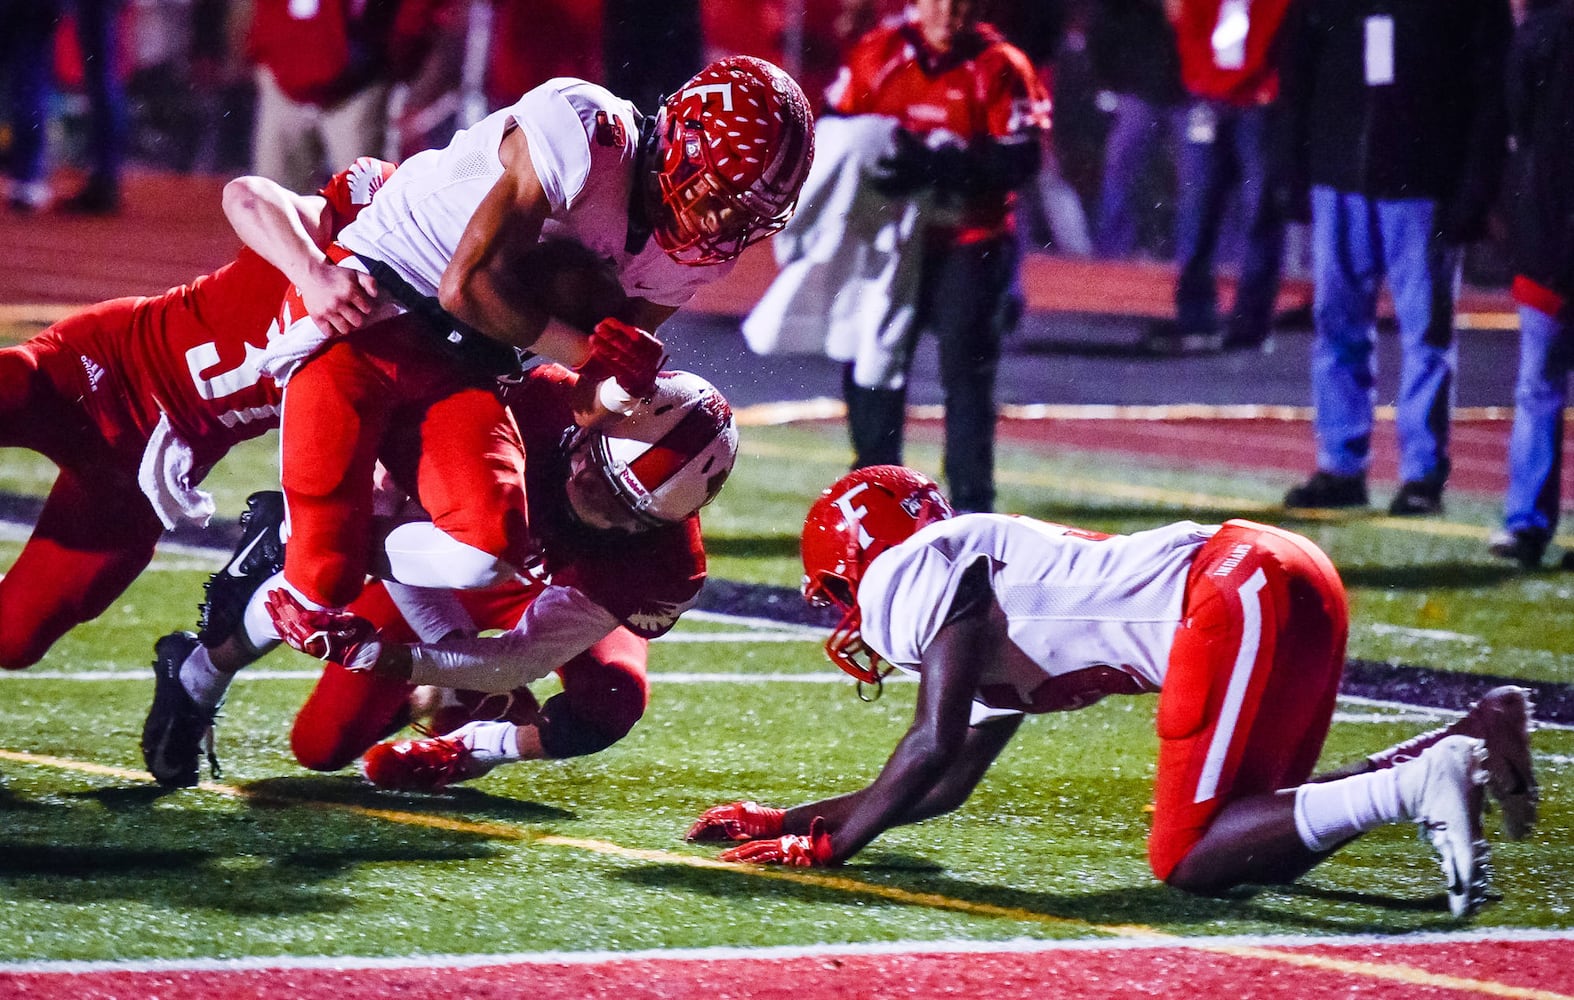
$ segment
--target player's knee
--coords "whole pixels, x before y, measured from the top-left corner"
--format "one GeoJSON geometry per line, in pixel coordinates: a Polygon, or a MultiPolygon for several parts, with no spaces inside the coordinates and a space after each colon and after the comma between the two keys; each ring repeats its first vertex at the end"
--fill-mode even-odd
{"type": "Polygon", "coordinates": [[[361,746],[350,746],[341,733],[326,731],[318,727],[303,726],[298,722],[292,729],[290,736],[291,749],[298,763],[303,767],[314,771],[329,772],[338,770],[351,764],[367,747],[361,746]]]}
{"type": "Polygon", "coordinates": [[[41,659],[59,635],[41,635],[37,628],[23,627],[5,615],[0,615],[0,668],[8,670],[20,670],[32,666],[41,659]]]}
{"type": "Polygon", "coordinates": [[[627,735],[643,715],[649,698],[641,677],[640,683],[630,682],[602,689],[592,698],[580,693],[577,697],[565,691],[549,699],[542,707],[539,727],[542,747],[547,757],[556,759],[593,754],[609,747],[627,735]]]}

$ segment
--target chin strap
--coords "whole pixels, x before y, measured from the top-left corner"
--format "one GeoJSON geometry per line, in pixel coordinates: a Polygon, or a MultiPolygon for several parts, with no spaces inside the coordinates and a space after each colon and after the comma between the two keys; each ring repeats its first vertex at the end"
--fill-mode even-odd
{"type": "MultiPolygon", "coordinates": [[[[625,246],[625,252],[634,255],[641,253],[652,236],[653,228],[646,200],[647,175],[657,151],[658,139],[656,128],[659,115],[643,115],[636,111],[638,130],[633,170],[633,181],[630,188],[625,246]]],[[[663,95],[659,103],[664,105],[666,99],[663,95]]]]}

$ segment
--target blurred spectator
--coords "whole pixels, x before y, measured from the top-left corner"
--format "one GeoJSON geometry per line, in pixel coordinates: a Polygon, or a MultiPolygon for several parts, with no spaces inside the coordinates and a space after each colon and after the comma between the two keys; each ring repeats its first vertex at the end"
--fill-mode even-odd
{"type": "Polygon", "coordinates": [[[1288,0],[1165,0],[1170,3],[1183,83],[1187,93],[1178,164],[1178,197],[1175,240],[1178,271],[1175,293],[1175,326],[1158,326],[1147,339],[1147,347],[1161,353],[1263,346],[1267,343],[1280,276],[1284,226],[1273,202],[1270,169],[1278,81],[1273,52],[1288,0]],[[1236,194],[1245,236],[1230,319],[1222,330],[1219,323],[1215,257],[1221,228],[1232,191],[1236,194]]]}
{"type": "Polygon", "coordinates": [[[74,0],[66,6],[73,16],[81,71],[81,81],[89,109],[85,141],[88,175],[81,189],[59,202],[61,210],[81,214],[103,215],[118,212],[120,204],[120,181],[128,135],[128,113],[121,68],[121,17],[123,4],[118,0],[74,0]]]}
{"type": "Polygon", "coordinates": [[[330,165],[351,162],[360,155],[383,156],[387,141],[391,85],[414,75],[430,48],[437,19],[446,0],[252,0],[247,52],[256,67],[257,105],[253,149],[254,171],[292,190],[313,190],[328,174],[330,165]]]}
{"type": "Polygon", "coordinates": [[[1319,508],[1365,506],[1374,403],[1376,312],[1380,287],[1387,278],[1398,326],[1402,355],[1396,421],[1402,483],[1388,510],[1399,516],[1439,514],[1449,469],[1448,438],[1457,354],[1453,328],[1462,246],[1482,237],[1499,178],[1505,149],[1504,66],[1512,25],[1508,0],[1297,0],[1286,23],[1283,83],[1289,145],[1285,202],[1298,214],[1306,209],[1309,190],[1314,286],[1312,380],[1318,471],[1284,498],[1286,506],[1319,508]]]}
{"type": "Polygon", "coordinates": [[[1534,6],[1516,36],[1510,57],[1506,96],[1512,148],[1504,197],[1515,276],[1513,287],[1520,320],[1520,353],[1503,527],[1488,542],[1493,555],[1538,567],[1559,522],[1564,421],[1568,380],[1574,357],[1574,137],[1574,0],[1547,0],[1534,6]]]}
{"type": "Polygon", "coordinates": [[[606,87],[631,101],[645,114],[654,114],[662,98],[674,91],[705,64],[699,0],[603,0],[603,52],[606,87]]]}
{"type": "Polygon", "coordinates": [[[0,0],[0,52],[0,64],[9,76],[10,129],[11,137],[7,160],[8,203],[13,212],[33,213],[47,206],[50,196],[46,170],[46,139],[49,121],[48,104],[53,84],[54,34],[62,13],[58,0],[0,0]]]}
{"type": "MultiPolygon", "coordinates": [[[[603,4],[597,0],[493,0],[491,29],[484,88],[489,110],[515,103],[520,96],[549,79],[561,76],[574,77],[598,83],[604,80],[602,52],[603,27],[603,4]]],[[[636,103],[644,113],[652,113],[656,108],[636,103]]]]}
{"type": "Polygon", "coordinates": [[[896,150],[871,182],[892,199],[931,193],[944,216],[922,232],[920,278],[907,348],[884,380],[859,383],[850,363],[843,374],[855,467],[901,463],[905,404],[905,377],[913,340],[927,328],[937,336],[945,401],[945,473],[953,500],[961,510],[991,510],[994,499],[995,374],[1019,257],[1011,216],[1013,190],[1035,175],[1041,163],[1044,131],[1049,127],[1048,98],[1029,59],[977,16],[973,0],[916,0],[906,21],[870,31],[853,47],[828,95],[831,110],[840,115],[883,115],[897,120],[896,150]]]}
{"type": "Polygon", "coordinates": [[[1081,4],[1073,3],[1069,25],[1061,2],[999,2],[992,4],[996,25],[1011,43],[1020,48],[1037,69],[1044,88],[1055,105],[1055,129],[1046,136],[1042,163],[1036,175],[1019,190],[1018,213],[1024,243],[1070,256],[1087,257],[1094,251],[1086,211],[1081,195],[1066,175],[1060,149],[1067,135],[1061,124],[1076,119],[1077,86],[1088,74],[1078,72],[1086,61],[1086,43],[1081,4]],[[1069,108],[1074,113],[1062,119],[1060,112],[1069,108]]]}
{"type": "Polygon", "coordinates": [[[1097,0],[1088,33],[1092,69],[1101,107],[1110,114],[1096,220],[1095,244],[1099,257],[1129,258],[1154,229],[1152,206],[1172,194],[1177,109],[1185,98],[1175,37],[1161,0],[1097,0]],[[1157,167],[1167,176],[1165,180],[1156,179],[1157,167]]]}

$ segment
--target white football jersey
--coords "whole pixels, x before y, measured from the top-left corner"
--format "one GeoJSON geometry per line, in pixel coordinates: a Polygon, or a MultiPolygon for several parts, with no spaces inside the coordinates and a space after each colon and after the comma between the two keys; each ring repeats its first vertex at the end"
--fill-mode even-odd
{"type": "Polygon", "coordinates": [[[370,207],[340,235],[339,242],[351,250],[389,264],[423,294],[433,296],[471,216],[503,172],[499,145],[513,123],[524,132],[533,165],[552,209],[543,226],[542,238],[571,237],[614,265],[626,294],[662,305],[681,306],[699,288],[727,274],[732,264],[696,268],[675,262],[651,238],[637,255],[625,251],[639,122],[633,105],[599,86],[572,78],[555,78],[526,93],[520,100],[456,134],[446,148],[420,152],[401,164],[370,207]]]}
{"type": "Polygon", "coordinates": [[[984,559],[994,597],[1004,617],[1009,640],[999,662],[988,666],[981,678],[973,721],[1008,712],[1069,710],[1082,707],[1108,694],[1156,691],[1162,687],[1175,632],[1182,619],[1186,578],[1197,550],[1218,528],[1187,521],[1129,535],[1104,535],[1018,516],[969,514],[935,523],[872,560],[858,587],[862,640],[891,664],[914,673],[948,614],[964,571],[984,559]]]}

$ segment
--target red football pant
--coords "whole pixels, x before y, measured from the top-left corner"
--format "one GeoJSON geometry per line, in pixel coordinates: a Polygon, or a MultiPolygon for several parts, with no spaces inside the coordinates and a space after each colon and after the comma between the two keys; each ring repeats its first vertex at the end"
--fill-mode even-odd
{"type": "MultiPolygon", "coordinates": [[[[628,733],[643,714],[648,703],[647,641],[620,627],[557,670],[564,691],[548,701],[541,727],[548,756],[561,757],[597,752],[628,733]]],[[[312,770],[331,771],[346,767],[372,746],[409,722],[409,698],[415,685],[329,664],[292,726],[291,747],[299,763],[312,770]]],[[[518,584],[460,595],[473,620],[483,629],[515,625],[535,592],[518,584]]],[[[353,610],[381,626],[383,641],[414,642],[415,638],[380,584],[372,584],[352,606],[353,610]]]]}
{"type": "Polygon", "coordinates": [[[285,566],[285,578],[309,598],[325,606],[344,607],[356,597],[368,572],[373,541],[371,521],[374,465],[380,457],[399,484],[412,489],[436,526],[451,537],[517,566],[526,547],[527,524],[523,481],[524,451],[515,425],[487,382],[481,383],[427,345],[431,335],[412,317],[400,316],[334,341],[300,367],[285,390],[281,430],[282,476],[290,533],[285,566]]]}
{"type": "Polygon", "coordinates": [[[1311,775],[1329,728],[1342,671],[1348,631],[1348,606],[1342,583],[1327,556],[1308,540],[1285,530],[1233,519],[1198,551],[1188,581],[1183,625],[1178,629],[1158,707],[1159,754],[1149,858],[1154,874],[1164,880],[1202,837],[1215,816],[1230,801],[1301,785],[1311,775]]]}
{"type": "Polygon", "coordinates": [[[0,446],[26,448],[46,456],[60,469],[26,546],[0,582],[0,668],[19,669],[35,664],[66,631],[103,613],[150,563],[163,528],[137,484],[137,469],[146,438],[127,422],[119,448],[112,447],[85,406],[92,395],[79,354],[69,346],[69,337],[102,329],[129,329],[134,300],[124,298],[79,312],[23,345],[0,350],[0,446]]]}

